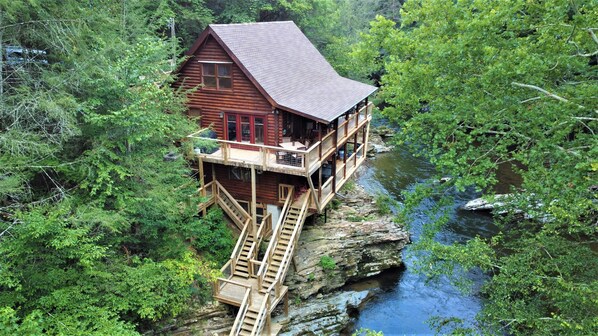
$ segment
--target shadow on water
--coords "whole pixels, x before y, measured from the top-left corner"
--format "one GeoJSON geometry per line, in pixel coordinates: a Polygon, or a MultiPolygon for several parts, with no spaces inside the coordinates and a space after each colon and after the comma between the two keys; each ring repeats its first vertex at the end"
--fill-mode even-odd
{"type": "MultiPolygon", "coordinates": [[[[409,253],[408,248],[403,253],[406,267],[385,272],[381,276],[351,285],[351,289],[359,289],[380,288],[374,291],[374,297],[363,306],[357,317],[353,329],[366,328],[382,332],[386,335],[427,335],[434,334],[434,330],[426,323],[432,317],[448,318],[455,317],[464,320],[467,327],[475,324],[475,316],[481,309],[481,298],[473,294],[464,294],[452,285],[448,279],[442,278],[431,284],[425,276],[412,272],[418,256],[409,253]]],[[[406,149],[398,149],[393,152],[376,158],[369,163],[370,167],[357,180],[368,192],[388,194],[396,200],[400,200],[402,191],[411,189],[419,182],[432,178],[435,172],[432,166],[422,158],[413,157],[406,149]]],[[[455,193],[455,202],[450,209],[450,222],[438,235],[438,239],[443,243],[463,242],[478,235],[488,237],[498,232],[488,215],[461,211],[458,207],[466,202],[480,196],[471,189],[463,193],[455,193]]],[[[417,241],[422,226],[428,219],[422,210],[413,220],[411,224],[411,239],[417,241]]],[[[477,289],[483,282],[486,276],[480,272],[467,274],[477,289]]],[[[421,210],[431,209],[435,204],[429,200],[421,204],[421,210]]]]}

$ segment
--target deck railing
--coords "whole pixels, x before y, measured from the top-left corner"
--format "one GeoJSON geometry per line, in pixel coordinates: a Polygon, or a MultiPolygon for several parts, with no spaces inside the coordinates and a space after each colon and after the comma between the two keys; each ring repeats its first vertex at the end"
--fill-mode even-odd
{"type": "Polygon", "coordinates": [[[307,175],[321,165],[322,161],[336,150],[335,146],[345,142],[371,120],[371,111],[374,106],[370,103],[340,122],[336,131],[329,132],[305,150],[284,148],[280,147],[216,139],[205,138],[200,135],[204,130],[193,133],[188,138],[202,139],[205,143],[214,143],[217,149],[213,154],[201,153],[197,154],[207,162],[211,162],[238,165],[255,166],[263,170],[289,173],[300,175],[307,175]]]}
{"type": "MultiPolygon", "coordinates": [[[[222,298],[220,294],[225,286],[238,287],[242,288],[243,291],[246,291],[247,289],[251,290],[251,285],[245,284],[229,279],[221,278],[217,278],[213,285],[213,297],[218,298],[222,298]]],[[[233,298],[223,298],[226,299],[235,299],[233,298]]]]}

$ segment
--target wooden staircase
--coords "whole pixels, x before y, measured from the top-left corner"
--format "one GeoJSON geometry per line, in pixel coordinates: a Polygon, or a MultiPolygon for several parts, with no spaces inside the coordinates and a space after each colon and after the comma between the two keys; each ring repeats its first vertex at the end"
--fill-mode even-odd
{"type": "MultiPolygon", "coordinates": [[[[290,257],[285,259],[285,254],[291,246],[293,250],[289,254],[291,259],[294,251],[293,238],[293,234],[299,226],[302,226],[305,216],[302,212],[301,207],[295,206],[291,206],[288,211],[287,215],[284,217],[284,221],[278,233],[276,245],[267,265],[267,268],[263,276],[262,285],[260,289],[262,292],[266,292],[276,281],[276,277],[280,268],[286,266],[285,263],[290,261],[290,257]]],[[[299,235],[300,231],[296,234],[299,235]]]]}
{"type": "Polygon", "coordinates": [[[281,326],[273,326],[270,319],[272,311],[287,292],[287,288],[283,284],[303,226],[308,213],[307,209],[312,197],[309,191],[290,205],[294,193],[290,192],[283,208],[281,219],[278,224],[269,245],[264,258],[261,262],[260,268],[257,274],[257,291],[253,288],[247,288],[246,298],[241,305],[240,309],[230,334],[231,336],[244,335],[277,334],[281,326]]]}

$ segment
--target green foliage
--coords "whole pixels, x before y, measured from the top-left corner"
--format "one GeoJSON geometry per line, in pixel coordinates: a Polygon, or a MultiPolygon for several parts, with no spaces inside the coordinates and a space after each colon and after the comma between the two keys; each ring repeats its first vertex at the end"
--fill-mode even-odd
{"type": "Polygon", "coordinates": [[[216,274],[214,262],[221,262],[232,248],[232,236],[216,213],[198,220],[196,182],[187,163],[181,159],[167,162],[162,159],[165,153],[178,150],[172,144],[196,129],[196,125],[182,116],[184,95],[171,89],[172,40],[162,40],[164,19],[180,14],[196,24],[209,10],[188,5],[201,5],[201,1],[124,2],[120,1],[102,1],[83,6],[77,1],[9,2],[0,0],[0,42],[48,51],[48,64],[33,63],[34,68],[4,68],[2,74],[17,79],[9,85],[3,76],[0,115],[0,255],[0,334],[12,334],[113,335],[132,335],[183,312],[191,300],[205,301],[210,294],[209,284],[216,274]]]}
{"type": "Polygon", "coordinates": [[[349,180],[343,185],[342,190],[348,192],[354,191],[356,187],[356,185],[355,181],[351,180],[349,180]]]}
{"type": "Polygon", "coordinates": [[[378,211],[379,215],[387,215],[392,213],[392,208],[395,204],[395,201],[387,194],[379,194],[376,196],[375,203],[377,207],[378,211]]]}
{"type": "Polygon", "coordinates": [[[33,312],[21,321],[12,308],[5,307],[0,309],[0,335],[42,335],[43,333],[40,322],[42,318],[41,314],[38,310],[33,312]]]}
{"type": "Polygon", "coordinates": [[[320,265],[324,271],[331,271],[335,269],[336,269],[336,264],[335,260],[332,257],[325,255],[320,258],[319,266],[320,265]]]}
{"type": "Polygon", "coordinates": [[[383,336],[384,334],[382,332],[376,331],[370,329],[364,328],[360,328],[353,333],[352,336],[383,336]]]}
{"type": "Polygon", "coordinates": [[[364,216],[356,214],[350,214],[346,216],[346,220],[350,221],[351,222],[362,222],[374,219],[376,217],[372,215],[370,215],[364,216]]]}
{"type": "Polygon", "coordinates": [[[341,204],[341,201],[336,198],[333,198],[328,205],[332,210],[338,210],[341,204]]]}
{"type": "Polygon", "coordinates": [[[443,245],[434,241],[435,232],[449,220],[446,214],[433,215],[437,220],[427,224],[414,250],[422,251],[422,269],[431,275],[454,274],[455,270],[483,269],[494,275],[482,289],[488,300],[479,316],[486,334],[543,335],[593,334],[598,332],[596,290],[596,252],[587,247],[597,237],[595,202],[596,196],[591,187],[595,184],[598,141],[596,137],[596,72],[593,55],[598,47],[595,31],[598,8],[596,3],[558,0],[540,2],[526,1],[430,1],[406,1],[402,13],[402,25],[398,29],[393,21],[378,17],[354,54],[363,61],[371,60],[371,73],[382,73],[382,96],[388,105],[383,113],[402,130],[397,139],[431,161],[441,174],[453,176],[453,180],[442,185],[421,185],[406,197],[404,217],[416,209],[420,202],[431,196],[442,201],[435,210],[442,210],[452,187],[462,191],[471,185],[490,195],[497,180],[496,173],[500,165],[508,165],[521,176],[523,184],[513,186],[514,201],[502,209],[512,213],[517,209],[529,215],[531,220],[516,221],[512,215],[497,220],[503,233],[489,240],[477,238],[463,245],[443,245]]]}

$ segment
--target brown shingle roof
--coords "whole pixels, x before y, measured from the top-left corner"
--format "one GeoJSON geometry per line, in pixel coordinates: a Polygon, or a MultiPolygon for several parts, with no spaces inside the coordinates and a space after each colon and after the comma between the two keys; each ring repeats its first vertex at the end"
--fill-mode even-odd
{"type": "Polygon", "coordinates": [[[254,81],[277,107],[297,113],[324,122],[330,122],[376,91],[376,87],[342,77],[338,74],[292,21],[273,22],[238,24],[212,24],[208,28],[240,64],[254,81]]]}

